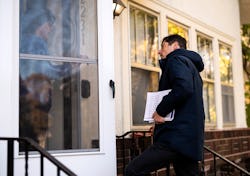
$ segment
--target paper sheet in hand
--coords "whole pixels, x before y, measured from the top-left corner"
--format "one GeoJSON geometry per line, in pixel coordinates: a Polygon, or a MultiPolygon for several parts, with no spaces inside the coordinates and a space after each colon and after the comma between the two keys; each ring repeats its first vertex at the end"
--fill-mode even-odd
{"type": "MultiPolygon", "coordinates": [[[[147,92],[147,97],[145,110],[144,117],[144,121],[146,121],[150,122],[150,123],[154,121],[152,117],[153,117],[153,113],[155,112],[157,107],[161,101],[164,96],[168,94],[171,90],[163,90],[165,91],[151,92],[147,92]]],[[[174,109],[172,112],[167,115],[164,119],[166,120],[164,121],[172,121],[174,117],[174,109]]]]}

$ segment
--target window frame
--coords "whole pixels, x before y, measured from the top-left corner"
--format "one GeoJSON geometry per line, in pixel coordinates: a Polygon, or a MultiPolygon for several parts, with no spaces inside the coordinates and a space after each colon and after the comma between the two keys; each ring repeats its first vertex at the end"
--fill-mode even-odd
{"type": "MultiPolygon", "coordinates": [[[[132,92],[132,68],[140,69],[145,71],[154,72],[158,73],[159,77],[157,78],[160,78],[161,70],[159,66],[160,65],[154,66],[148,65],[140,63],[133,62],[131,58],[131,45],[130,34],[131,36],[130,29],[130,9],[131,7],[139,10],[145,13],[155,17],[157,18],[158,41],[158,46],[157,51],[159,50],[160,42],[160,38],[159,40],[160,34],[160,15],[159,13],[147,8],[143,6],[141,6],[135,3],[130,2],[128,5],[128,26],[129,30],[128,35],[129,46],[128,44],[129,51],[129,60],[130,66],[129,64],[130,70],[129,68],[131,77],[130,80],[130,112],[131,124],[130,128],[133,130],[143,130],[148,129],[149,126],[151,126],[151,124],[146,124],[134,125],[133,122],[133,113],[132,92]]],[[[159,57],[158,55],[158,59],[159,61],[159,57]]]]}
{"type": "MultiPolygon", "coordinates": [[[[206,126],[210,128],[212,127],[213,128],[216,124],[217,118],[215,102],[216,101],[215,96],[215,72],[213,71],[212,76],[213,74],[213,78],[209,78],[205,77],[202,75],[201,75],[203,82],[207,83],[208,85],[211,84],[213,85],[214,98],[215,114],[215,119],[214,121],[210,121],[206,120],[207,118],[205,120],[206,126]]],[[[212,49],[213,54],[212,61],[210,62],[212,65],[213,70],[214,70],[215,66],[214,57],[213,38],[213,37],[210,36],[201,32],[196,30],[196,35],[197,47],[197,51],[199,54],[198,47],[198,36],[199,36],[206,39],[211,41],[212,49]]],[[[210,116],[209,110],[208,108],[207,112],[208,110],[208,112],[210,116]]],[[[204,108],[206,108],[205,106],[204,108]]],[[[204,102],[204,99],[203,100],[204,102]]],[[[206,112],[206,109],[205,110],[206,112]]]]}
{"type": "MultiPolygon", "coordinates": [[[[220,68],[219,68],[220,74],[221,91],[222,103],[222,114],[223,126],[226,127],[232,127],[234,126],[236,122],[236,118],[235,113],[236,115],[235,106],[235,96],[234,89],[235,87],[233,69],[233,46],[227,43],[220,40],[218,40],[218,44],[219,58],[219,67],[220,67],[220,46],[222,46],[228,48],[229,48],[231,57],[230,63],[231,77],[231,82],[226,82],[221,80],[221,72],[220,68]],[[223,106],[224,108],[223,100],[223,96],[226,95],[228,96],[225,98],[232,98],[232,102],[231,102],[233,108],[230,115],[231,115],[233,119],[231,119],[231,121],[226,122],[224,121],[231,117],[228,117],[227,119],[223,118],[225,117],[224,112],[230,113],[228,109],[228,107],[224,111],[223,106]],[[223,86],[226,87],[231,88],[232,90],[232,94],[228,94],[228,92],[223,92],[223,86]]],[[[231,103],[229,102],[227,101],[226,104],[231,103]]]]}
{"type": "Polygon", "coordinates": [[[185,24],[173,19],[174,18],[171,18],[167,17],[167,25],[168,35],[172,34],[173,33],[169,33],[169,22],[181,28],[183,28],[184,32],[186,29],[187,33],[187,37],[186,35],[187,38],[184,37],[186,36],[181,36],[185,38],[187,43],[186,45],[187,49],[190,48],[190,28],[187,24],[186,26],[185,24]]]}

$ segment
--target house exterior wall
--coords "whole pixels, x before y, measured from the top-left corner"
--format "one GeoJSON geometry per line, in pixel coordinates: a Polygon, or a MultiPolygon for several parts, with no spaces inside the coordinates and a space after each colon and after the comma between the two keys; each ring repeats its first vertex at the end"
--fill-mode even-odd
{"type": "Polygon", "coordinates": [[[239,5],[238,0],[234,0],[229,2],[225,0],[220,1],[212,0],[214,1],[206,0],[201,1],[193,0],[189,1],[181,0],[136,0],[124,1],[127,7],[120,16],[114,19],[115,51],[115,73],[117,90],[116,103],[116,133],[119,135],[130,130],[136,130],[148,128],[148,127],[132,126],[131,75],[130,47],[129,28],[129,8],[131,4],[152,12],[158,14],[159,24],[159,42],[164,36],[168,35],[167,20],[170,19],[178,22],[188,27],[191,50],[197,51],[197,39],[196,41],[197,32],[201,32],[211,37],[213,42],[214,59],[215,89],[215,99],[216,115],[217,117],[215,129],[224,129],[228,127],[223,122],[223,115],[219,64],[219,50],[218,46],[220,42],[226,43],[232,47],[233,69],[233,85],[235,117],[235,124],[231,127],[235,128],[246,127],[244,100],[244,85],[242,65],[241,43],[240,30],[240,24],[239,5]]]}
{"type": "MultiPolygon", "coordinates": [[[[220,82],[219,76],[218,57],[218,41],[224,42],[232,46],[233,60],[234,89],[235,115],[235,127],[239,128],[246,127],[245,117],[244,100],[243,77],[240,34],[239,7],[237,0],[222,0],[218,1],[214,0],[202,0],[204,1],[191,0],[187,1],[183,0],[133,0],[131,1],[123,0],[127,7],[131,3],[157,13],[159,18],[159,40],[168,34],[167,27],[167,17],[189,26],[190,48],[196,50],[197,46],[196,39],[196,31],[202,32],[212,37],[214,42],[215,53],[215,81],[220,82]]],[[[0,0],[0,20],[1,24],[0,33],[0,49],[1,47],[0,72],[1,88],[0,95],[1,99],[0,104],[0,122],[1,120],[0,136],[18,137],[18,121],[17,123],[19,108],[18,101],[19,94],[18,90],[19,74],[19,50],[19,25],[18,19],[19,6],[17,2],[13,0],[0,0]]],[[[115,111],[116,123],[116,135],[121,134],[132,129],[138,129],[141,127],[133,127],[131,121],[131,67],[129,57],[129,12],[126,8],[120,16],[114,19],[114,41],[115,59],[116,105],[115,111]]],[[[106,25],[111,25],[111,20],[107,20],[103,25],[99,26],[102,31],[100,48],[105,47],[107,50],[100,49],[100,54],[112,58],[113,46],[111,41],[103,34],[111,32],[106,27],[106,25]]],[[[86,156],[81,154],[58,156],[61,161],[66,161],[67,165],[81,161],[89,161],[94,162],[102,157],[104,160],[109,159],[102,156],[104,152],[93,157],[90,155],[86,156]]],[[[217,129],[223,129],[221,97],[221,88],[219,83],[215,86],[216,97],[217,129]]],[[[108,147],[109,140],[104,141],[106,148],[113,161],[114,145],[108,147]]],[[[80,165],[74,165],[73,169],[80,173],[84,170],[81,162],[80,165]]],[[[102,117],[102,128],[108,131],[109,124],[102,117]]],[[[0,162],[0,175],[4,175],[6,164],[0,162]]],[[[102,11],[98,13],[106,19],[111,18],[111,14],[107,14],[102,11]]],[[[5,154],[6,147],[0,146],[0,153],[5,154]]],[[[104,0],[101,4],[111,10],[104,0]]],[[[112,174],[115,174],[115,166],[112,167],[112,174]]],[[[101,168],[109,167],[108,162],[101,168]]],[[[105,60],[101,60],[101,65],[104,65],[105,60]]],[[[104,109],[108,115],[108,109],[104,109]]],[[[109,76],[112,77],[112,72],[109,76]]],[[[88,171],[91,172],[91,167],[88,171]]]]}
{"type": "Polygon", "coordinates": [[[202,22],[217,29],[217,30],[222,31],[226,34],[230,35],[236,38],[236,39],[240,36],[240,31],[239,24],[240,26],[239,5],[238,0],[233,0],[229,4],[227,0],[222,0],[218,1],[214,0],[211,1],[207,0],[200,1],[200,2],[196,0],[191,0],[187,2],[182,0],[159,0],[174,8],[188,15],[193,19],[197,19],[202,22]]]}

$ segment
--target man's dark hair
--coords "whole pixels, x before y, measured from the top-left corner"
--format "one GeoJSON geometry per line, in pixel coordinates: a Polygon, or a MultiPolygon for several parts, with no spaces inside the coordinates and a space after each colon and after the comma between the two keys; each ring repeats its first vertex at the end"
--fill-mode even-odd
{"type": "Polygon", "coordinates": [[[178,42],[178,43],[180,47],[181,48],[186,49],[186,43],[187,43],[185,38],[184,38],[177,34],[172,34],[174,35],[170,35],[164,38],[163,37],[162,43],[165,42],[169,43],[169,45],[173,44],[174,42],[178,42]]]}

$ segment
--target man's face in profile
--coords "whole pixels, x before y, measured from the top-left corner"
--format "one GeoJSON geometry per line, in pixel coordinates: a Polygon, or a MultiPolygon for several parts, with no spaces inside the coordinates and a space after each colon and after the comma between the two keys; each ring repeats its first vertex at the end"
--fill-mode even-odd
{"type": "Polygon", "coordinates": [[[160,54],[161,59],[165,59],[166,58],[168,54],[175,50],[176,48],[175,46],[177,42],[172,43],[171,46],[168,42],[164,42],[164,40],[161,45],[161,48],[158,52],[159,56],[160,54]]]}
{"type": "Polygon", "coordinates": [[[37,35],[41,37],[42,38],[47,41],[49,37],[49,35],[52,30],[52,25],[48,22],[47,22],[43,24],[37,29],[36,34],[37,35]]]}

